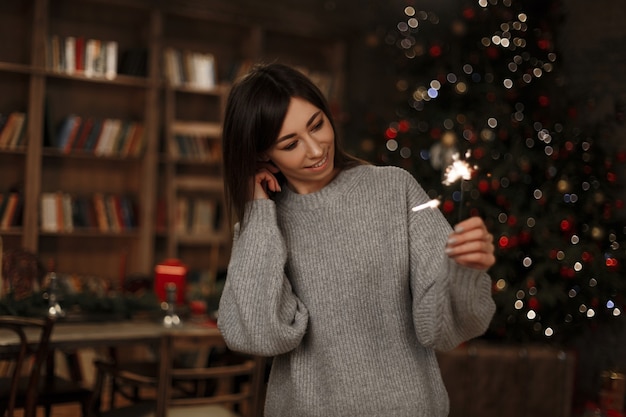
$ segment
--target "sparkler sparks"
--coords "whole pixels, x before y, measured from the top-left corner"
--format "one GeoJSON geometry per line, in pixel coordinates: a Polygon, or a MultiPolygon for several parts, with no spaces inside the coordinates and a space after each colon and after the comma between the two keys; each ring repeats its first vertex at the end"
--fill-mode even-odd
{"type": "Polygon", "coordinates": [[[419,205],[412,208],[412,211],[415,212],[428,208],[435,208],[439,206],[440,204],[440,200],[438,199],[434,199],[419,205]]]}
{"type": "MultiPolygon", "coordinates": [[[[475,169],[475,167],[470,166],[467,161],[458,159],[460,154],[456,153],[452,156],[453,160],[451,165],[447,167],[445,172],[444,179],[442,182],[445,185],[450,185],[454,183],[460,179],[465,180],[470,180],[475,169]]],[[[466,152],[466,157],[469,157],[470,151],[466,152]]]]}

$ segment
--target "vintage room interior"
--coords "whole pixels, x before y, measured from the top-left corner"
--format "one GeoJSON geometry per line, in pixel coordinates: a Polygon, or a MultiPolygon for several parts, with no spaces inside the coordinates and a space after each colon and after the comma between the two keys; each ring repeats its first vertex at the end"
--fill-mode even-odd
{"type": "Polygon", "coordinates": [[[479,215],[493,237],[496,261],[489,271],[496,311],[485,334],[436,355],[450,403],[450,417],[593,417],[626,416],[626,125],[626,54],[626,5],[619,1],[541,0],[16,0],[0,2],[0,409],[1,415],[58,417],[145,414],[164,416],[201,391],[208,403],[199,416],[262,416],[272,357],[236,352],[227,346],[217,327],[218,305],[228,272],[234,229],[223,192],[222,124],[231,87],[257,63],[281,62],[296,68],[310,78],[325,96],[336,125],[336,136],[347,152],[375,165],[396,165],[413,174],[431,200],[426,210],[439,210],[451,224],[479,215]],[[22,334],[26,334],[24,369],[15,372],[22,334]],[[199,366],[196,376],[179,368],[180,362],[199,366]]]}

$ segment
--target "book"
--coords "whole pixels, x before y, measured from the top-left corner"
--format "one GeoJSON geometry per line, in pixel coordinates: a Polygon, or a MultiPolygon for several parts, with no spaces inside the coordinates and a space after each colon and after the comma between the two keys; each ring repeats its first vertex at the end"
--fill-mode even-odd
{"type": "Polygon", "coordinates": [[[47,56],[48,60],[47,63],[47,67],[53,71],[58,72],[62,72],[61,59],[61,55],[60,51],[61,47],[61,41],[59,35],[52,35],[49,39],[48,48],[48,52],[47,56]]]}
{"type": "Polygon", "coordinates": [[[108,232],[110,229],[104,194],[100,193],[95,193],[93,196],[93,204],[95,212],[96,220],[99,231],[104,232],[108,232]]]}
{"type": "Polygon", "coordinates": [[[76,38],[72,36],[65,37],[65,44],[64,53],[65,51],[64,60],[64,67],[65,73],[72,75],[75,73],[76,65],[76,58],[75,54],[76,50],[76,38]]]}
{"type": "Polygon", "coordinates": [[[63,203],[63,194],[60,192],[55,192],[55,200],[56,210],[55,208],[57,219],[57,231],[65,231],[65,219],[63,203]]]}
{"type": "Polygon", "coordinates": [[[118,196],[114,195],[106,195],[105,198],[105,205],[107,212],[107,218],[109,222],[110,230],[117,233],[121,232],[124,227],[122,219],[121,207],[119,207],[118,196]]]}
{"type": "Polygon", "coordinates": [[[40,208],[41,212],[40,225],[42,231],[47,232],[58,232],[57,212],[56,193],[50,192],[45,192],[41,194],[40,201],[40,208]]]}
{"type": "Polygon", "coordinates": [[[0,193],[0,219],[1,219],[5,210],[7,203],[8,205],[8,199],[9,195],[10,194],[0,193]]]}
{"type": "Polygon", "coordinates": [[[27,117],[26,113],[18,112],[17,120],[15,128],[11,139],[9,144],[9,148],[14,149],[18,148],[23,146],[25,142],[27,126],[26,121],[27,123],[27,117]]]}
{"type": "Polygon", "coordinates": [[[3,209],[0,209],[0,229],[5,229],[5,230],[14,225],[14,219],[19,203],[20,197],[18,193],[12,192],[6,198],[6,204],[2,204],[3,209]]]}
{"type": "Polygon", "coordinates": [[[113,119],[107,118],[102,121],[101,133],[93,150],[96,155],[100,156],[107,155],[108,151],[112,137],[115,123],[113,119]]]}
{"type": "Polygon", "coordinates": [[[19,112],[11,112],[7,118],[6,122],[0,134],[0,149],[8,149],[11,141],[13,137],[16,127],[19,122],[19,112]]]}
{"type": "Polygon", "coordinates": [[[110,80],[114,79],[117,75],[117,66],[118,56],[117,58],[118,50],[118,45],[116,41],[107,41],[106,44],[106,51],[105,74],[105,78],[110,80]]]}
{"type": "Polygon", "coordinates": [[[178,197],[176,201],[175,214],[175,230],[177,234],[182,235],[187,233],[188,229],[189,207],[189,199],[184,197],[178,197]]]}
{"type": "Polygon", "coordinates": [[[74,228],[73,215],[73,210],[72,197],[67,193],[63,193],[59,195],[62,209],[63,221],[63,231],[68,232],[73,232],[74,228]]]}
{"type": "Polygon", "coordinates": [[[194,205],[194,218],[192,222],[191,232],[195,234],[206,234],[214,231],[215,211],[215,201],[207,198],[200,198],[195,200],[194,205]]]}
{"type": "Polygon", "coordinates": [[[80,126],[81,122],[80,116],[74,114],[70,114],[64,118],[59,125],[56,138],[54,144],[56,148],[66,153],[71,148],[71,144],[76,133],[80,126]]]}
{"type": "Polygon", "coordinates": [[[73,143],[72,150],[84,150],[86,145],[87,140],[93,128],[94,124],[94,119],[91,117],[87,117],[83,122],[78,133],[76,138],[73,143]]]}
{"type": "Polygon", "coordinates": [[[124,196],[120,197],[120,201],[122,217],[123,222],[126,229],[132,229],[137,227],[136,217],[135,213],[136,209],[135,205],[129,197],[124,196]]]}
{"type": "Polygon", "coordinates": [[[75,60],[75,72],[78,74],[84,74],[85,66],[85,39],[81,36],[77,36],[75,39],[75,54],[74,52],[75,60]]]}
{"type": "Polygon", "coordinates": [[[127,121],[121,121],[120,125],[120,129],[114,141],[113,145],[112,154],[118,155],[122,155],[124,149],[126,145],[129,140],[129,136],[132,135],[132,128],[133,122],[127,121]]]}
{"type": "Polygon", "coordinates": [[[93,77],[95,74],[95,69],[97,56],[99,52],[97,48],[97,40],[93,39],[87,39],[85,46],[84,69],[84,75],[89,78],[93,77]]]}
{"type": "Polygon", "coordinates": [[[93,119],[93,125],[86,139],[83,149],[88,152],[94,152],[98,142],[100,135],[101,137],[102,123],[102,119],[93,119]]]}

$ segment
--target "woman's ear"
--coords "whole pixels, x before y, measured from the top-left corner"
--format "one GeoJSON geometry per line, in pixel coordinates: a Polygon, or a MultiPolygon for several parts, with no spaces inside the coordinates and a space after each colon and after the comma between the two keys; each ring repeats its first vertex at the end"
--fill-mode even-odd
{"type": "Polygon", "coordinates": [[[269,162],[270,158],[264,153],[257,156],[257,161],[262,162],[269,162]]]}

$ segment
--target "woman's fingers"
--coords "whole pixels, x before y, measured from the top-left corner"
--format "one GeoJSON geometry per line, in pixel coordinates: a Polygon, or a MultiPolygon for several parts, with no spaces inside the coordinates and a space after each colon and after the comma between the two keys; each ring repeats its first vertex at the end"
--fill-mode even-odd
{"type": "Polygon", "coordinates": [[[459,264],[473,268],[486,270],[492,266],[495,262],[493,237],[488,231],[482,219],[478,217],[471,217],[456,225],[453,232],[449,236],[445,251],[448,256],[455,260],[459,264]]]}
{"type": "Polygon", "coordinates": [[[278,181],[269,169],[265,168],[261,168],[254,176],[254,192],[253,199],[269,199],[268,191],[276,192],[280,192],[281,188],[278,181]]]}

